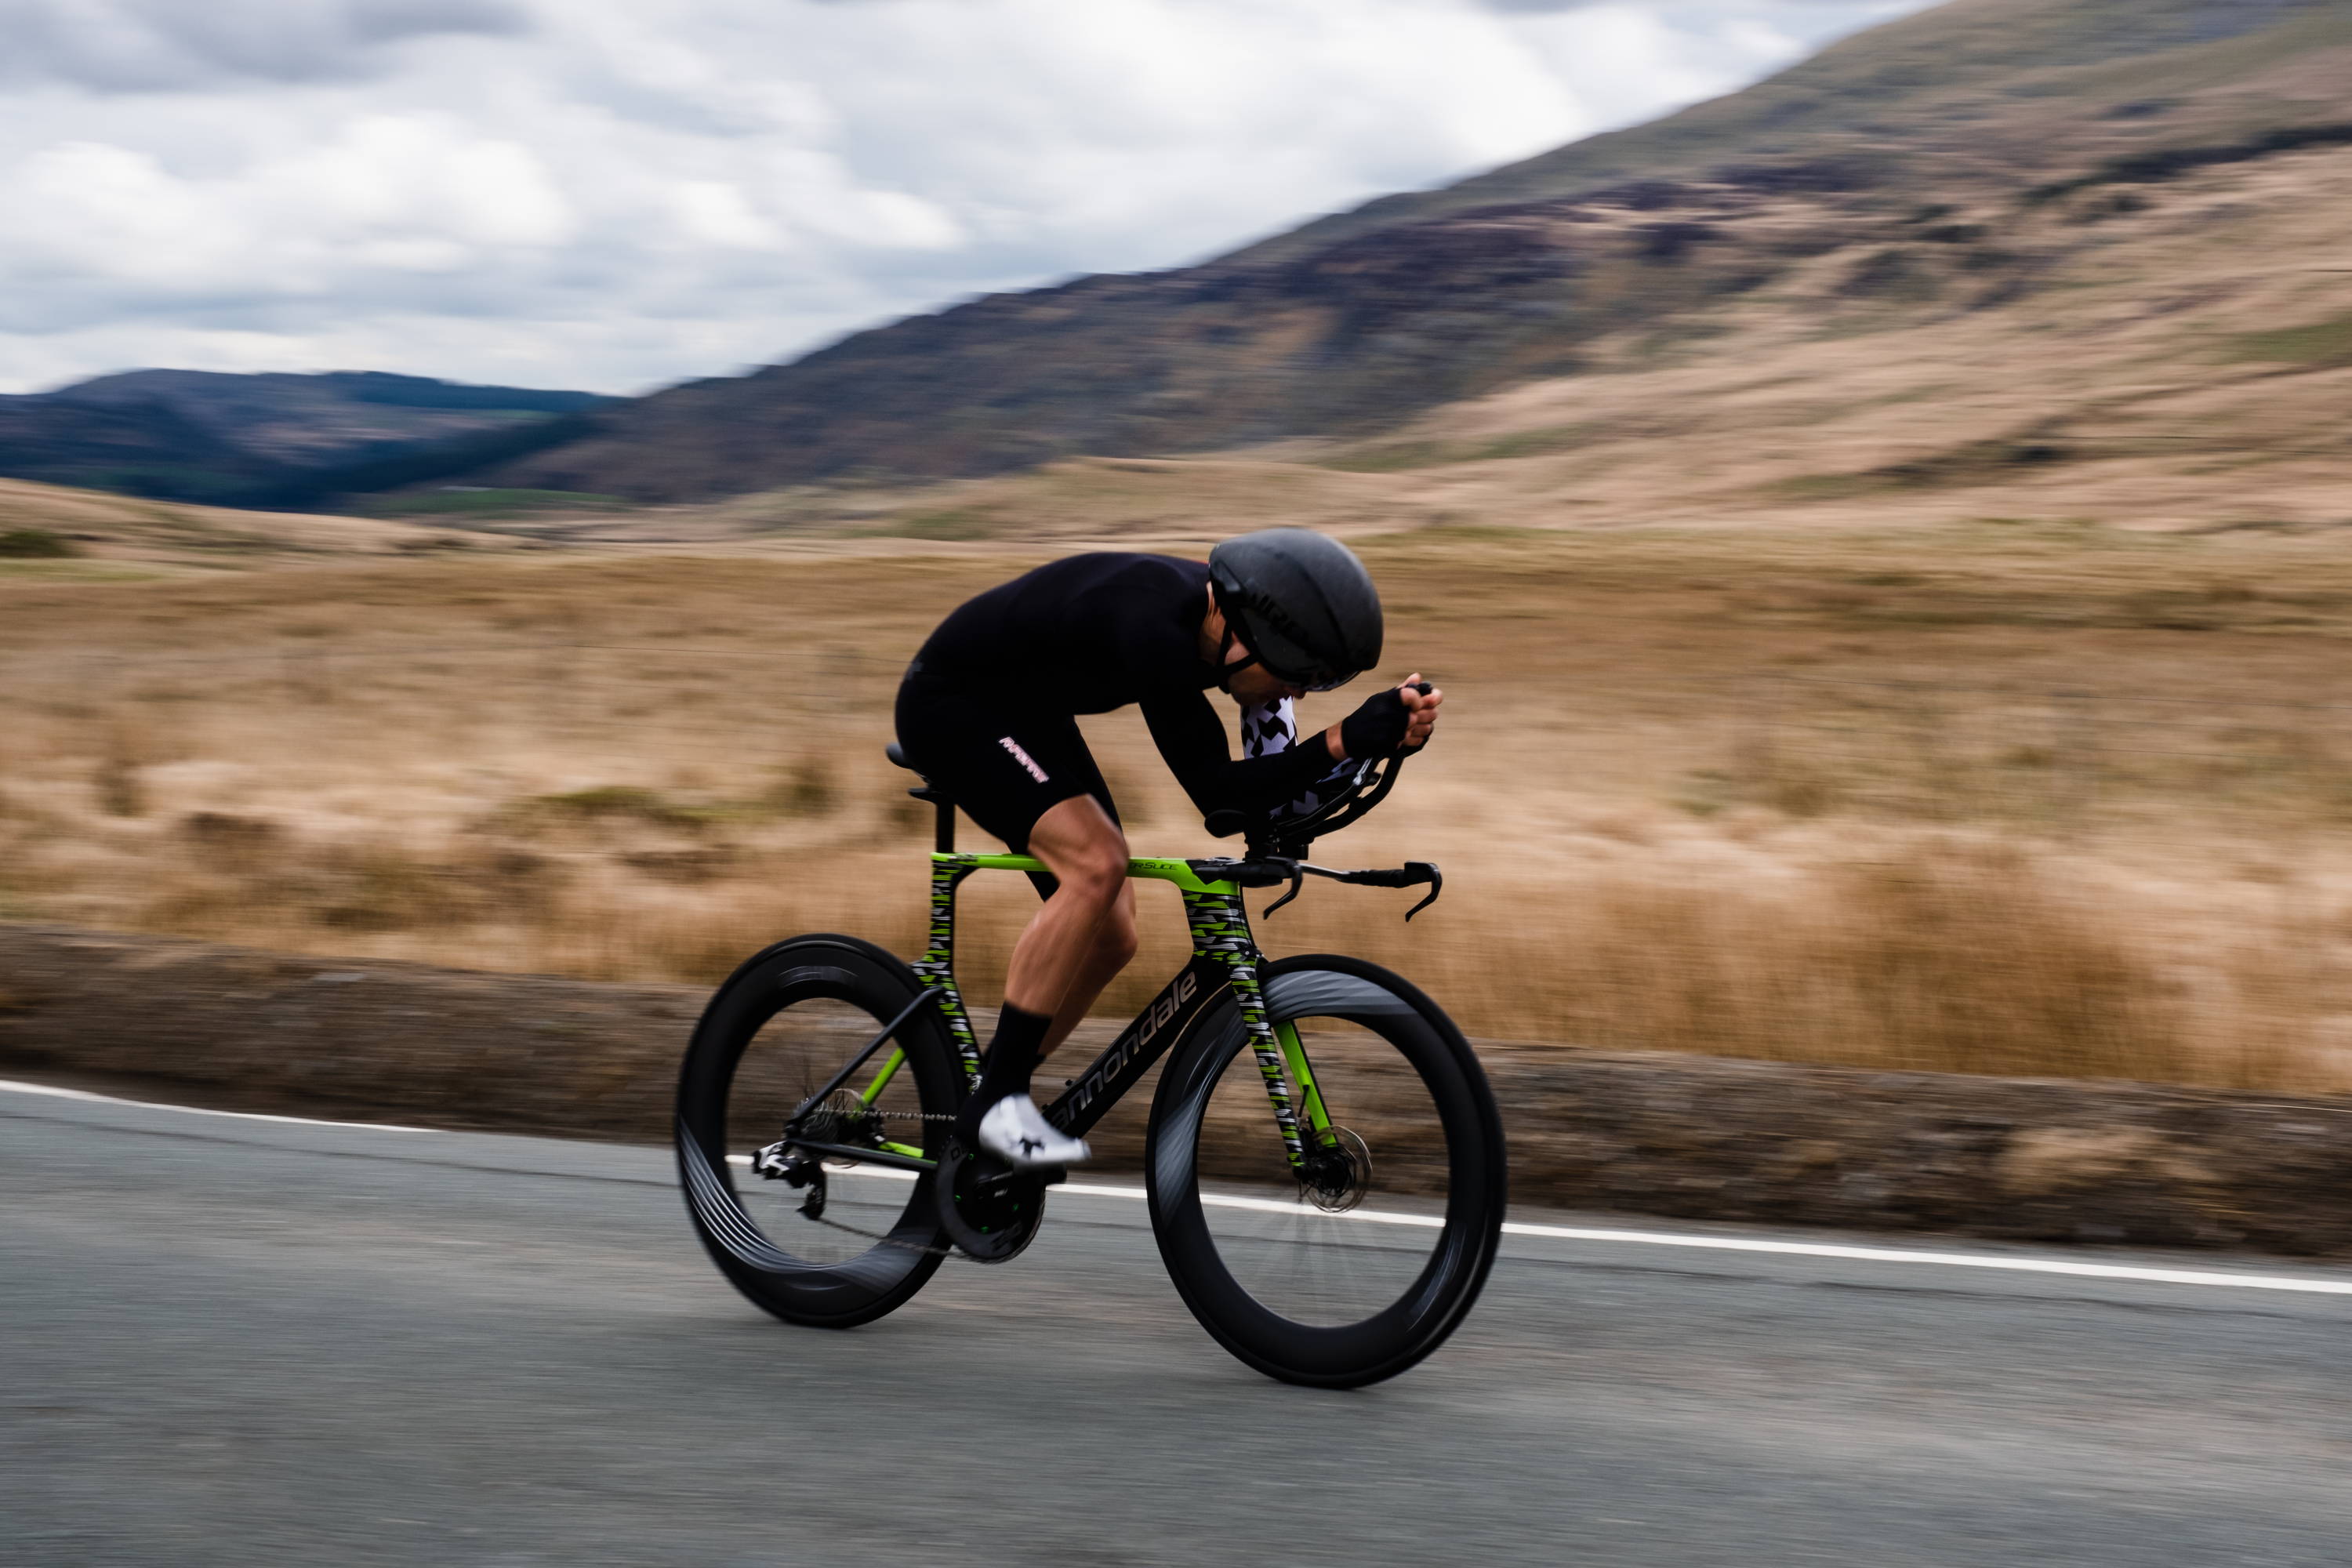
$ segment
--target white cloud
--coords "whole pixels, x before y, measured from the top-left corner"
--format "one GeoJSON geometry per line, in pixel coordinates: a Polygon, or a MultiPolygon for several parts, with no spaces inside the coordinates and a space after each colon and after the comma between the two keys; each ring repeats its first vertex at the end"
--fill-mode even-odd
{"type": "Polygon", "coordinates": [[[1433,184],[1739,85],[1838,31],[1926,0],[1698,0],[1664,5],[1502,0],[0,0],[0,387],[22,389],[139,363],[242,369],[357,366],[622,390],[773,359],[856,327],[966,295],[1087,271],[1171,266],[1390,189],[1433,184]]]}
{"type": "Polygon", "coordinates": [[[68,82],[108,93],[195,89],[236,78],[294,81],[363,77],[388,68],[383,51],[411,39],[453,34],[507,35],[524,30],[528,16],[515,0],[0,0],[0,37],[8,42],[0,58],[0,80],[68,82]]]}

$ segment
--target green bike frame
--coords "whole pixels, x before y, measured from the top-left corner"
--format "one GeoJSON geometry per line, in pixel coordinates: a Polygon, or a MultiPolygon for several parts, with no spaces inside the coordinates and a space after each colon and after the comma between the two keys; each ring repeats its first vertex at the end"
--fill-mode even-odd
{"type": "MultiPolygon", "coordinates": [[[[1084,1135],[1178,1039],[1229,992],[1246,1031],[1291,1167],[1303,1171],[1309,1143],[1322,1141],[1330,1124],[1296,1027],[1268,1021],[1257,975],[1262,958],[1252,935],[1241,887],[1213,875],[1217,863],[1138,858],[1129,861],[1129,878],[1173,883],[1182,898],[1192,938],[1193,959],[1044,1113],[1050,1122],[1073,1136],[1084,1135]]],[[[1029,855],[941,852],[931,855],[931,909],[928,949],[913,967],[947,1025],[970,1085],[981,1077],[982,1048],[955,981],[953,966],[956,894],[962,881],[987,869],[1045,875],[1047,868],[1029,855]]],[[[894,1047],[860,1095],[873,1104],[903,1065],[904,1052],[894,1047]]],[[[885,1143],[891,1153],[919,1157],[919,1149],[885,1143]]]]}

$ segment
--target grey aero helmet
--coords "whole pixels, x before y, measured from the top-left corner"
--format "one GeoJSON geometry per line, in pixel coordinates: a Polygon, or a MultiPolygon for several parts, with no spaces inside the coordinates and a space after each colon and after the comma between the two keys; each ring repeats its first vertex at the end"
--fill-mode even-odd
{"type": "Polygon", "coordinates": [[[1237,636],[1255,660],[1286,682],[1314,691],[1338,688],[1377,663],[1383,645],[1384,626],[1379,595],[1365,567],[1344,545],[1318,532],[1297,527],[1257,531],[1225,541],[1213,549],[1207,563],[1217,600],[1226,617],[1229,636],[1237,636]]]}

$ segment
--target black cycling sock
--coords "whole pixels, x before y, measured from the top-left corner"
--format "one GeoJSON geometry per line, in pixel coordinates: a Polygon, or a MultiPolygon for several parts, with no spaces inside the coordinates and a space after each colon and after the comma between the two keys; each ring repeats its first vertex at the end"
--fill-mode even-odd
{"type": "Polygon", "coordinates": [[[966,1103],[958,1121],[958,1133],[969,1143],[976,1135],[979,1116],[1002,1098],[1029,1093],[1032,1074],[1052,1019],[1006,1004],[1000,1011],[996,1030],[983,1059],[981,1081],[966,1103]]]}

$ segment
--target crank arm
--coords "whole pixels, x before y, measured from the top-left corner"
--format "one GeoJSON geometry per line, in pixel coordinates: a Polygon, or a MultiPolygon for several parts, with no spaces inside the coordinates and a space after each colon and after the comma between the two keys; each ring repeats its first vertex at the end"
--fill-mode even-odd
{"type": "Polygon", "coordinates": [[[975,1185],[983,1191],[1022,1183],[1033,1183],[1045,1186],[1063,1184],[1067,1178],[1067,1168],[1060,1166],[1038,1166],[1024,1168],[1007,1168],[1000,1172],[988,1172],[975,1176],[975,1185]]]}

